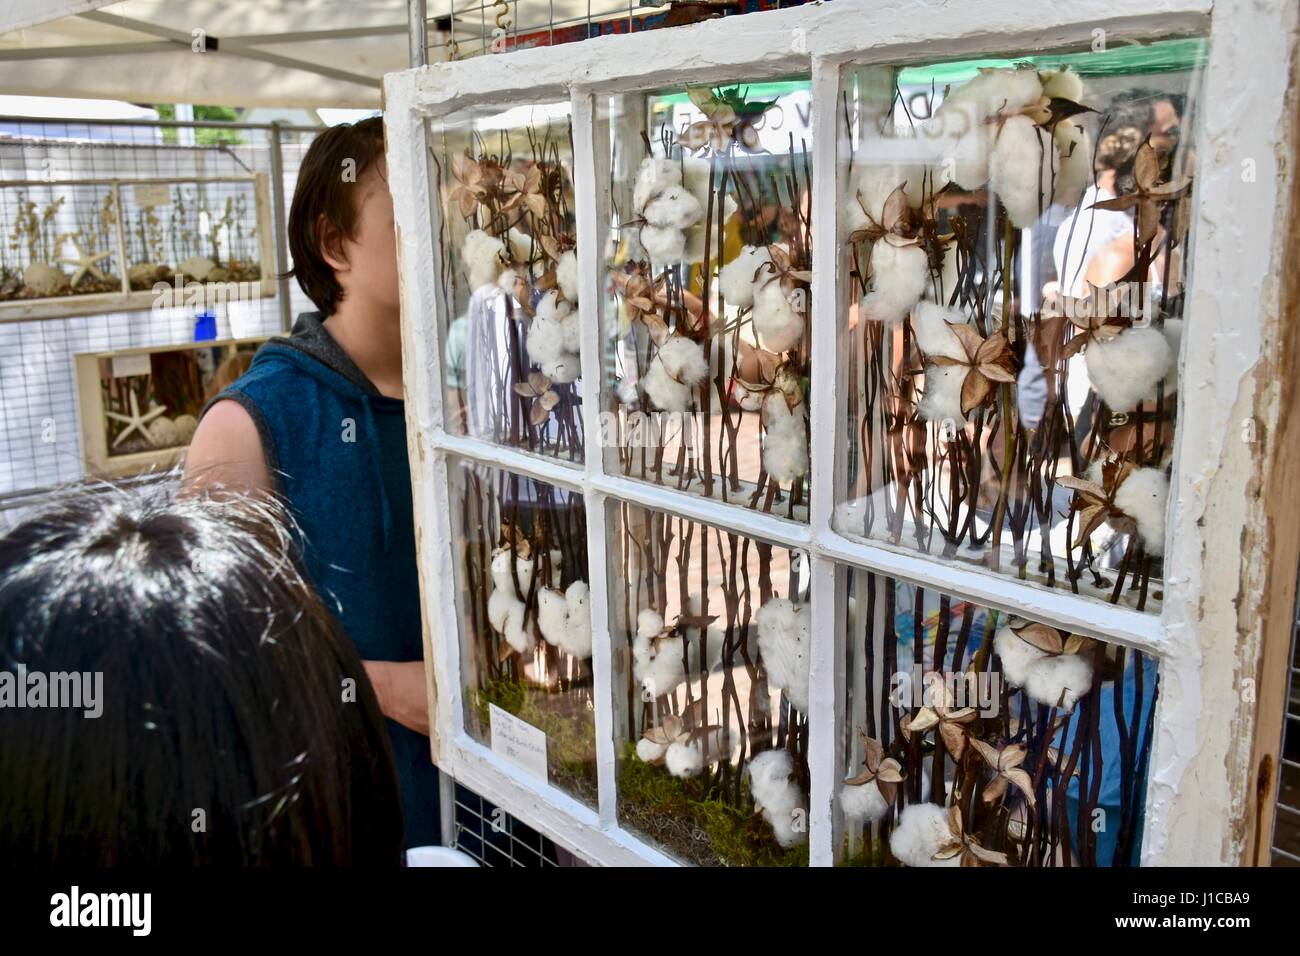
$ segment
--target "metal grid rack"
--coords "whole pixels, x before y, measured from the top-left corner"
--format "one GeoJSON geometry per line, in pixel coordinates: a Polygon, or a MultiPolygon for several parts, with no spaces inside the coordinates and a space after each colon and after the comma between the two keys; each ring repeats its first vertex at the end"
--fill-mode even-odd
{"type": "MultiPolygon", "coordinates": [[[[271,124],[116,120],[96,121],[0,117],[0,180],[124,180],[246,177],[265,172],[271,181],[275,257],[263,267],[279,276],[291,265],[283,235],[288,203],[303,156],[317,129],[271,124]]],[[[75,353],[178,344],[194,340],[196,309],[180,307],[138,312],[113,312],[75,317],[0,322],[0,527],[12,524],[18,512],[40,501],[40,491],[80,480],[85,475],[76,410],[75,353]]],[[[311,305],[292,282],[280,281],[277,297],[227,303],[216,307],[217,338],[272,334],[286,328],[295,313],[311,305]]]]}
{"type": "Polygon", "coordinates": [[[1288,668],[1287,695],[1283,723],[1278,787],[1271,853],[1271,863],[1275,866],[1300,867],[1300,597],[1298,597],[1293,623],[1292,645],[1288,668]]]}

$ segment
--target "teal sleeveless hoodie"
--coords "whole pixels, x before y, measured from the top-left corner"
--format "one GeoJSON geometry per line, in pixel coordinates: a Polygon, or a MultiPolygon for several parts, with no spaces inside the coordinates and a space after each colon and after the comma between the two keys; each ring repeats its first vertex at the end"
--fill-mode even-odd
{"type": "MultiPolygon", "coordinates": [[[[403,401],[382,395],[330,336],[319,312],[301,314],[290,337],[272,339],[258,351],[248,371],[214,399],[239,401],[257,425],[269,471],[301,529],[306,573],[353,641],[362,659],[399,662],[422,660],[423,644],[403,401]]],[[[427,737],[388,720],[400,784],[407,846],[439,844],[438,781],[427,737]]]]}

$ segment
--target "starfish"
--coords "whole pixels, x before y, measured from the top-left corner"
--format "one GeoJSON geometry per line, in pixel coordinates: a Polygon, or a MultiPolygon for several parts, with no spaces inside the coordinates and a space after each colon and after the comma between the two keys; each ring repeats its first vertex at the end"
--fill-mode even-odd
{"type": "Polygon", "coordinates": [[[133,430],[138,430],[145,439],[152,447],[155,443],[145,427],[148,422],[160,415],[166,410],[166,406],[156,405],[151,405],[150,409],[142,415],[139,410],[135,392],[132,389],[129,393],[129,401],[131,413],[129,416],[110,411],[105,413],[107,417],[126,423],[126,427],[121,431],[113,443],[113,447],[117,447],[133,430]]]}
{"type": "Polygon", "coordinates": [[[60,263],[75,265],[77,269],[71,281],[71,287],[75,288],[83,277],[88,273],[101,280],[106,277],[96,264],[100,261],[107,258],[112,254],[108,251],[100,253],[88,252],[83,252],[79,243],[76,239],[70,239],[76,251],[76,258],[59,258],[60,263]]]}

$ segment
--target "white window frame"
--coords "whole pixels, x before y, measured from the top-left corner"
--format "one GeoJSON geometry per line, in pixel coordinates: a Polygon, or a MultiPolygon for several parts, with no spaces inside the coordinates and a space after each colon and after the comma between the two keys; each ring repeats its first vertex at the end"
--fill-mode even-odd
{"type": "Polygon", "coordinates": [[[670,857],[617,822],[613,706],[615,666],[609,631],[606,502],[612,500],[664,511],[810,553],[813,636],[811,682],[810,738],[810,864],[832,865],[837,841],[833,796],[842,773],[844,663],[841,566],[868,569],[1140,650],[1159,660],[1161,685],[1147,792],[1142,864],[1236,863],[1243,850],[1255,705],[1239,688],[1255,666],[1260,630],[1259,602],[1239,598],[1239,588],[1265,577],[1267,556],[1242,552],[1242,541],[1279,519],[1274,503],[1244,493],[1268,468],[1279,403],[1253,372],[1280,335],[1275,281],[1281,267],[1289,179],[1278,157],[1291,136],[1286,101],[1297,14],[1285,0],[1077,0],[1067,5],[1028,5],[1018,0],[916,0],[835,0],[829,4],[747,15],[662,31],[599,38],[559,48],[537,48],[414,69],[385,77],[387,153],[399,237],[405,388],[435,759],[446,772],[553,839],[597,864],[670,864],[670,857]],[[1210,36],[1210,58],[1202,100],[1191,313],[1185,337],[1163,606],[1154,615],[940,561],[886,543],[849,540],[830,529],[837,452],[833,437],[844,406],[835,369],[839,337],[837,105],[842,67],[1045,50],[1092,42],[1102,29],[1109,44],[1182,33],[1210,36]],[[809,73],[813,92],[813,309],[811,415],[811,511],[808,525],[608,473],[598,450],[603,351],[598,329],[609,149],[596,115],[598,98],[690,83],[752,81],[809,73]],[[501,107],[566,99],[571,100],[580,285],[585,463],[579,467],[446,431],[440,348],[440,209],[430,159],[427,123],[470,106],[501,107]],[[474,461],[579,491],[585,499],[592,608],[598,807],[593,809],[505,761],[469,736],[465,723],[448,456],[474,461]],[[1255,181],[1244,184],[1244,162],[1253,162],[1255,181]]]}

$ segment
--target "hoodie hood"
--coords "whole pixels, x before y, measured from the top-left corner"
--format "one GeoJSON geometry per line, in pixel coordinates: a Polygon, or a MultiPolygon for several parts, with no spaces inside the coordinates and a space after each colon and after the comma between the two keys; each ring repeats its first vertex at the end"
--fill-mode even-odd
{"type": "Polygon", "coordinates": [[[254,359],[253,366],[263,362],[288,361],[332,390],[345,400],[361,406],[364,438],[380,492],[382,510],[384,549],[388,551],[393,539],[392,515],[388,492],[384,480],[384,469],[375,414],[404,414],[404,401],[383,395],[331,336],[325,326],[325,319],[319,311],[300,313],[289,337],[274,337],[260,349],[254,359]]]}

